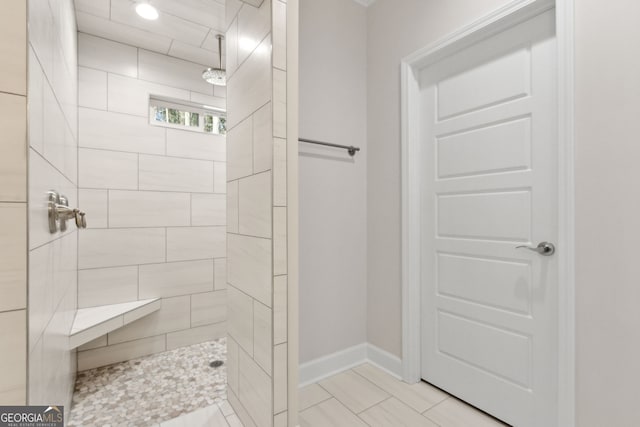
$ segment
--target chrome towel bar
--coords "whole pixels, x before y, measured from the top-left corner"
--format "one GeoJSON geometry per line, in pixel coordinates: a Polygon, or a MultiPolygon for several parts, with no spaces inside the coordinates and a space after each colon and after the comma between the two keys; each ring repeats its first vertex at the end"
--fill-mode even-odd
{"type": "Polygon", "coordinates": [[[353,157],[360,149],[359,147],[349,146],[342,145],[319,141],[315,140],[307,139],[303,138],[299,138],[300,143],[301,142],[320,145],[332,147],[337,148],[345,149],[348,151],[349,155],[353,157]]]}

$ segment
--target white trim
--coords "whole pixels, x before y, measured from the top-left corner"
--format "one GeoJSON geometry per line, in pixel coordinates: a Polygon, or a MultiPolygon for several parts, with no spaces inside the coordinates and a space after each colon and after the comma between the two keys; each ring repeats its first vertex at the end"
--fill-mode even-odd
{"type": "Polygon", "coordinates": [[[407,382],[414,383],[421,380],[420,331],[420,238],[419,227],[420,192],[415,184],[419,175],[419,144],[415,144],[417,127],[410,124],[418,122],[412,115],[417,111],[419,87],[414,72],[472,44],[537,15],[555,6],[556,10],[558,54],[559,123],[559,237],[558,252],[560,269],[559,274],[559,295],[558,400],[558,426],[575,427],[575,318],[574,233],[574,134],[573,114],[574,102],[573,0],[514,0],[503,7],[483,17],[475,22],[408,56],[401,62],[402,190],[402,262],[403,379],[407,382]]]}
{"type": "Polygon", "coordinates": [[[376,1],[374,0],[352,0],[355,2],[365,7],[367,7],[371,5],[376,1]]]}
{"type": "Polygon", "coordinates": [[[374,345],[367,343],[363,343],[319,358],[318,358],[300,365],[299,372],[299,381],[300,387],[315,383],[329,377],[364,363],[372,364],[396,378],[401,380],[402,366],[402,362],[400,358],[385,351],[374,345]]]}

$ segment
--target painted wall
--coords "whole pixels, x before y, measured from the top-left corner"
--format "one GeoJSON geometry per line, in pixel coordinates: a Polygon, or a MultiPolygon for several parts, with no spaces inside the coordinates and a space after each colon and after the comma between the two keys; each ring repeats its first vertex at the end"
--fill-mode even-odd
{"type": "Polygon", "coordinates": [[[27,396],[27,202],[27,80],[26,76],[27,62],[27,13],[26,2],[20,2],[3,12],[0,18],[0,128],[2,132],[0,139],[0,222],[0,240],[3,244],[0,253],[0,355],[0,405],[25,405],[27,396]]]}
{"type": "Polygon", "coordinates": [[[226,140],[222,136],[149,125],[149,94],[225,108],[225,91],[203,81],[200,76],[204,66],[79,32],[79,205],[87,214],[88,229],[79,232],[78,308],[83,308],[160,297],[163,305],[159,311],[82,346],[78,354],[78,369],[83,370],[222,337],[226,332],[226,140]]]}
{"type": "Polygon", "coordinates": [[[298,137],[288,133],[287,110],[287,11],[293,2],[287,3],[277,0],[265,0],[260,7],[234,0],[227,0],[226,5],[228,29],[226,33],[228,89],[228,156],[227,181],[228,301],[229,313],[227,346],[228,352],[228,399],[245,426],[295,426],[297,417],[288,415],[288,338],[287,315],[288,283],[288,204],[287,161],[288,137],[298,137]]]}
{"type": "Polygon", "coordinates": [[[367,63],[367,9],[353,1],[335,0],[318,1],[302,0],[300,6],[300,137],[362,147],[362,151],[353,158],[344,150],[300,144],[300,357],[302,363],[366,342],[367,234],[367,144],[366,125],[367,103],[366,67],[367,63]]]}
{"type": "Polygon", "coordinates": [[[368,142],[367,159],[367,207],[368,217],[367,232],[368,244],[367,267],[367,334],[369,343],[400,357],[402,349],[401,299],[401,216],[400,81],[400,61],[404,57],[507,3],[507,0],[483,0],[479,1],[459,0],[441,1],[435,0],[378,0],[368,8],[367,75],[368,100],[367,127],[368,142]]]}
{"type": "Polygon", "coordinates": [[[577,424],[581,427],[640,425],[640,408],[637,404],[640,351],[638,332],[640,325],[640,289],[639,285],[640,268],[637,258],[640,235],[640,201],[638,188],[640,177],[638,166],[640,125],[638,120],[640,95],[640,28],[638,24],[640,5],[637,1],[627,0],[606,3],[595,0],[575,1],[576,49],[576,222],[577,424]]]}
{"type": "Polygon", "coordinates": [[[65,409],[69,410],[76,368],[76,351],[68,351],[68,335],[75,315],[77,300],[77,231],[74,223],[69,221],[66,233],[49,234],[47,214],[47,191],[54,190],[68,197],[70,207],[77,207],[77,151],[78,126],[77,103],[77,31],[72,0],[28,1],[29,42],[28,103],[29,133],[29,338],[29,404],[49,405],[53,403],[65,405],[65,409]]]}

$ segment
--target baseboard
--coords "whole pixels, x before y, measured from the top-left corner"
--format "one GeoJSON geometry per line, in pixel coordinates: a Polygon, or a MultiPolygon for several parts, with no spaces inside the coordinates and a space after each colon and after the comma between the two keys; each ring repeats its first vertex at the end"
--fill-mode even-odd
{"type": "Polygon", "coordinates": [[[401,359],[369,343],[363,343],[301,364],[299,368],[299,386],[303,387],[354,367],[364,363],[369,363],[374,365],[400,380],[402,371],[402,364],[401,359]]]}

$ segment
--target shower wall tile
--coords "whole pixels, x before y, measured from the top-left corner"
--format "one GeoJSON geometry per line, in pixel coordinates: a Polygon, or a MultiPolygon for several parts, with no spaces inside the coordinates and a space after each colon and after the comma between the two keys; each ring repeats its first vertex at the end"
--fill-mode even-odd
{"type": "Polygon", "coordinates": [[[190,313],[190,296],[178,296],[180,297],[163,298],[161,309],[129,324],[108,334],[108,341],[109,345],[138,339],[186,329],[190,327],[189,321],[190,313]]]}
{"type": "Polygon", "coordinates": [[[286,128],[287,124],[286,119],[286,72],[275,68],[273,70],[273,131],[275,137],[286,138],[286,128]]]}
{"type": "Polygon", "coordinates": [[[29,156],[28,191],[29,242],[28,343],[29,365],[28,404],[49,404],[54,401],[66,406],[70,404],[76,365],[75,352],[68,350],[68,333],[74,318],[77,305],[77,259],[77,231],[73,222],[69,220],[67,232],[49,233],[47,214],[48,191],[55,190],[67,197],[72,208],[78,206],[77,188],[78,176],[77,108],[78,96],[77,33],[72,1],[67,0],[54,3],[30,0],[26,3],[29,11],[28,102],[29,141],[21,153],[29,156]]]}
{"type": "Polygon", "coordinates": [[[78,67],[78,74],[79,94],[78,103],[79,107],[85,107],[102,110],[107,110],[107,72],[84,67],[78,67]]]}
{"type": "Polygon", "coordinates": [[[226,137],[221,135],[216,135],[170,129],[166,129],[167,135],[167,155],[170,156],[195,159],[212,160],[226,162],[226,137]]]}
{"type": "MultiPolygon", "coordinates": [[[[238,21],[235,15],[233,21],[228,22],[228,27],[225,38],[226,46],[226,63],[227,81],[231,78],[235,72],[238,66],[238,21]]],[[[240,0],[231,0],[235,2],[240,0]]]]}
{"type": "Polygon", "coordinates": [[[171,332],[166,335],[167,346],[167,350],[171,350],[177,348],[191,345],[213,340],[221,338],[225,336],[227,332],[226,322],[222,322],[193,328],[175,332],[171,332]]]}
{"type": "Polygon", "coordinates": [[[2,381],[0,384],[0,405],[22,405],[26,404],[27,356],[26,352],[27,346],[26,340],[27,334],[27,319],[26,310],[22,310],[0,313],[0,335],[2,339],[0,343],[0,366],[2,369],[2,381]]]}
{"type": "Polygon", "coordinates": [[[187,193],[176,193],[162,192],[109,190],[108,199],[108,222],[110,228],[118,228],[179,226],[189,226],[191,221],[190,214],[191,195],[187,193]]]}
{"type": "Polygon", "coordinates": [[[25,202],[27,197],[27,142],[26,138],[27,127],[26,106],[27,102],[24,96],[0,93],[0,129],[2,129],[2,156],[0,156],[0,201],[16,201],[25,202]]]}
{"type": "Polygon", "coordinates": [[[227,290],[217,291],[191,295],[191,326],[194,327],[210,324],[220,323],[225,321],[227,317],[227,290]]]}
{"type": "Polygon", "coordinates": [[[226,256],[226,231],[225,227],[216,226],[218,227],[193,227],[167,228],[167,261],[177,261],[199,259],[222,258],[226,256]]]}
{"type": "MultiPolygon", "coordinates": [[[[81,148],[79,151],[79,183],[82,188],[107,189],[130,189],[134,190],[138,188],[138,154],[81,148]]],[[[88,222],[92,218],[89,215],[88,222]]]]}
{"type": "Polygon", "coordinates": [[[78,209],[91,214],[87,221],[87,228],[108,228],[108,190],[79,189],[78,194],[78,209]]]}
{"type": "Polygon", "coordinates": [[[228,183],[227,188],[227,231],[230,233],[238,233],[239,231],[239,181],[233,181],[228,183]]]}
{"type": "Polygon", "coordinates": [[[279,413],[287,410],[287,349],[287,345],[285,342],[284,344],[276,345],[273,350],[274,356],[273,371],[274,407],[274,413],[279,413]]]}
{"type": "Polygon", "coordinates": [[[166,340],[165,335],[160,335],[134,341],[130,341],[86,351],[78,352],[77,360],[78,366],[78,371],[82,371],[144,356],[165,351],[166,349],[166,340]]]}
{"type": "Polygon", "coordinates": [[[195,294],[199,294],[203,292],[213,291],[213,284],[214,268],[213,263],[209,260],[196,261],[174,262],[167,263],[144,265],[139,266],[139,295],[140,299],[145,299],[159,297],[163,298],[177,296],[195,294]]]}
{"type": "Polygon", "coordinates": [[[86,67],[101,70],[112,73],[133,77],[138,77],[137,63],[138,57],[138,50],[134,47],[84,33],[78,33],[78,65],[86,67]]]}
{"type": "Polygon", "coordinates": [[[273,426],[272,400],[273,398],[272,380],[246,352],[240,349],[239,358],[239,398],[245,408],[257,425],[267,427],[273,426]]]}
{"type": "Polygon", "coordinates": [[[286,70],[286,3],[281,1],[273,1],[273,11],[272,15],[273,23],[273,66],[281,70],[286,70]]]}
{"type": "Polygon", "coordinates": [[[203,65],[190,62],[142,49],[139,49],[139,78],[143,80],[182,88],[212,96],[214,87],[200,78],[203,70],[203,65]],[[194,79],[190,76],[198,76],[194,79]]]}
{"type": "Polygon", "coordinates": [[[108,110],[114,112],[124,113],[143,117],[148,125],[149,109],[149,101],[150,95],[188,100],[190,95],[189,91],[171,86],[154,83],[138,79],[114,74],[108,74],[108,110]]]}
{"type": "Polygon", "coordinates": [[[272,310],[254,299],[253,304],[253,359],[268,375],[272,374],[272,316],[272,310]]]}
{"type": "Polygon", "coordinates": [[[226,258],[220,258],[214,260],[214,290],[222,290],[227,288],[226,283],[227,285],[227,262],[226,258]]]}
{"type": "Polygon", "coordinates": [[[252,118],[249,117],[227,132],[228,153],[227,181],[231,181],[239,178],[248,176],[253,173],[253,131],[252,118]]]}
{"type": "Polygon", "coordinates": [[[8,7],[5,7],[0,18],[0,57],[3,61],[0,70],[0,92],[7,92],[17,94],[26,95],[27,55],[27,30],[26,26],[27,18],[27,11],[26,2],[19,2],[8,7]]]}
{"type": "Polygon", "coordinates": [[[273,319],[274,327],[273,326],[274,333],[273,340],[275,345],[285,343],[287,339],[287,276],[276,276],[274,279],[274,305],[273,309],[274,313],[273,319]]]}
{"type": "MultiPolygon", "coordinates": [[[[178,330],[164,331],[127,332],[132,342],[130,351],[110,351],[115,341],[126,339],[114,334],[104,348],[83,348],[80,352],[104,350],[109,356],[104,361],[126,360],[129,354],[139,354],[134,344],[139,341],[142,351],[148,347],[148,333],[165,338],[169,349],[222,336],[226,330],[226,314],[215,305],[221,300],[219,291],[226,288],[226,154],[226,137],[150,125],[148,117],[149,97],[153,95],[226,109],[225,92],[203,83],[200,75],[203,66],[135,48],[115,42],[81,34],[81,81],[79,97],[88,108],[81,108],[80,205],[86,212],[90,229],[81,232],[81,278],[92,274],[99,275],[114,269],[136,269],[136,275],[122,283],[123,288],[114,290],[112,298],[131,300],[159,297],[165,300],[182,296],[190,307],[177,313],[168,302],[154,315],[160,318],[179,316],[173,323],[178,330]],[[103,62],[116,54],[118,60],[103,62]],[[89,46],[96,52],[82,52],[89,46]],[[107,233],[91,235],[92,230],[107,233]]],[[[105,304],[113,300],[97,294],[92,301],[87,294],[103,288],[85,288],[79,292],[83,304],[101,299],[105,304]]]]}
{"type": "Polygon", "coordinates": [[[0,296],[0,312],[26,308],[27,286],[27,206],[23,203],[0,203],[0,240],[2,244],[0,248],[0,296]]]}
{"type": "Polygon", "coordinates": [[[199,160],[195,160],[158,156],[140,155],[139,164],[139,185],[141,190],[196,192],[210,193],[213,192],[213,162],[199,160]]]}
{"type": "Polygon", "coordinates": [[[239,364],[239,346],[232,336],[227,336],[227,382],[228,386],[232,391],[237,393],[238,389],[238,384],[239,374],[238,370],[239,364]]]}
{"type": "Polygon", "coordinates": [[[149,228],[147,229],[86,229],[79,233],[79,256],[78,261],[80,269],[155,263],[164,262],[166,253],[165,246],[165,228],[149,228]]]}
{"type": "Polygon", "coordinates": [[[271,70],[271,44],[270,37],[266,37],[228,81],[227,88],[228,98],[227,102],[228,106],[228,117],[227,121],[229,128],[233,128],[237,124],[271,100],[272,93],[271,70]]]}
{"type": "Polygon", "coordinates": [[[287,209],[284,207],[273,207],[273,213],[274,217],[273,222],[273,241],[274,275],[280,275],[287,274],[287,209]]]}
{"type": "Polygon", "coordinates": [[[214,162],[214,193],[221,194],[226,194],[227,170],[227,162],[214,162]]]}
{"type": "Polygon", "coordinates": [[[273,141],[272,137],[273,133],[272,128],[272,115],[271,102],[269,102],[253,115],[253,163],[254,173],[264,172],[272,169],[272,149],[273,141]]]}
{"type": "Polygon", "coordinates": [[[191,194],[191,225],[196,226],[226,226],[226,196],[223,194],[191,194]]]}
{"type": "Polygon", "coordinates": [[[265,37],[271,30],[271,1],[265,1],[259,8],[255,7],[246,7],[241,8],[238,14],[238,39],[243,41],[238,44],[238,63],[242,64],[247,58],[257,47],[265,37]]]}
{"type": "Polygon", "coordinates": [[[270,238],[272,234],[272,227],[271,172],[264,172],[240,180],[238,196],[239,202],[239,233],[241,234],[259,237],[270,238]]]}
{"type": "Polygon", "coordinates": [[[138,266],[132,266],[128,267],[102,268],[84,270],[78,271],[78,308],[83,308],[134,301],[138,299],[138,266]]]}
{"type": "Polygon", "coordinates": [[[274,138],[273,150],[274,154],[273,169],[273,180],[274,206],[287,206],[287,139],[274,138]]]}
{"type": "Polygon", "coordinates": [[[228,260],[227,264],[228,270],[228,283],[232,285],[266,305],[271,307],[272,289],[272,255],[271,240],[267,239],[228,234],[228,260]]]}
{"type": "Polygon", "coordinates": [[[80,147],[137,153],[158,154],[165,155],[165,128],[150,126],[147,118],[86,108],[79,108],[80,123],[79,128],[80,135],[79,142],[80,147]]]}
{"type": "Polygon", "coordinates": [[[228,333],[248,354],[253,355],[253,299],[248,295],[231,286],[227,288],[228,308],[228,333]]]}

